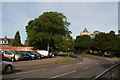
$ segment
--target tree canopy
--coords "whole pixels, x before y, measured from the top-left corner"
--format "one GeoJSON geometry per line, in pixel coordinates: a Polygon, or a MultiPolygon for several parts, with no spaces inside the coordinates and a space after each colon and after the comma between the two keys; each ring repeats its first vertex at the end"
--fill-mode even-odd
{"type": "Polygon", "coordinates": [[[75,40],[75,47],[74,47],[76,52],[82,53],[82,51],[86,51],[86,50],[90,49],[94,51],[94,50],[98,52],[99,53],[100,51],[100,54],[104,55],[105,52],[107,52],[112,56],[119,56],[120,58],[120,39],[118,35],[120,34],[116,35],[114,31],[110,31],[109,33],[99,32],[100,31],[96,31],[93,33],[94,37],[92,38],[91,38],[88,36],[83,35],[85,36],[77,36],[75,40]]]}
{"type": "Polygon", "coordinates": [[[71,33],[68,28],[70,24],[67,20],[67,18],[63,13],[55,12],[45,12],[37,18],[33,20],[31,20],[29,21],[27,26],[26,27],[27,36],[27,40],[29,44],[30,45],[34,47],[34,49],[43,49],[48,50],[48,51],[53,49],[54,48],[59,48],[59,50],[62,45],[61,46],[57,44],[60,44],[60,42],[63,42],[63,39],[68,36],[70,36],[70,32],[71,33]]]}
{"type": "Polygon", "coordinates": [[[90,36],[84,35],[82,36],[77,36],[75,42],[75,49],[76,51],[81,53],[81,52],[86,50],[90,48],[91,47],[91,43],[92,39],[91,40],[90,36]]]}
{"type": "Polygon", "coordinates": [[[110,31],[109,33],[99,32],[99,33],[95,35],[95,37],[92,42],[92,47],[90,47],[94,50],[101,51],[102,53],[107,52],[112,53],[110,54],[114,56],[118,56],[119,55],[120,57],[119,51],[120,53],[120,38],[116,35],[114,31],[110,31]]]}
{"type": "Polygon", "coordinates": [[[21,39],[19,31],[17,31],[14,38],[12,45],[15,46],[21,46],[22,44],[21,43],[21,39]]]}

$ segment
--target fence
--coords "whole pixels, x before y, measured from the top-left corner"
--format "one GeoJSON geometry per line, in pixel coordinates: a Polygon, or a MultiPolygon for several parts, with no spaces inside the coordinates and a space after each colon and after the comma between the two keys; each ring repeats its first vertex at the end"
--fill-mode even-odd
{"type": "Polygon", "coordinates": [[[116,64],[108,69],[104,72],[93,79],[94,80],[102,80],[100,79],[105,80],[117,80],[115,79],[120,80],[120,62],[116,64]]]}

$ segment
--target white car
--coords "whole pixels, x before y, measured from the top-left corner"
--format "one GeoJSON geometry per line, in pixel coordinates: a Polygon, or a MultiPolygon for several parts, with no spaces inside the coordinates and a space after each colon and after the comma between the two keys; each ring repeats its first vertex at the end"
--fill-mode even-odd
{"type": "Polygon", "coordinates": [[[0,50],[0,51],[4,56],[6,61],[7,60],[16,61],[24,59],[22,58],[24,57],[20,54],[18,54],[14,51],[10,50],[5,50],[4,49],[0,50]]]}
{"type": "Polygon", "coordinates": [[[12,62],[4,61],[0,60],[0,72],[3,73],[8,74],[14,72],[14,66],[12,62]]]}

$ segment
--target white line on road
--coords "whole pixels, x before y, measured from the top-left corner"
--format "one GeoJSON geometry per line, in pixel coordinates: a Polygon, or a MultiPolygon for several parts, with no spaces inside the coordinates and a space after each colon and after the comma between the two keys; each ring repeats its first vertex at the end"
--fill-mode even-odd
{"type": "Polygon", "coordinates": [[[88,62],[84,60],[83,62],[88,62]]]}
{"type": "Polygon", "coordinates": [[[55,78],[59,77],[70,74],[75,72],[77,71],[71,71],[73,72],[69,72],[62,74],[55,76],[54,76],[50,78],[55,78]]]}
{"type": "Polygon", "coordinates": [[[37,70],[28,71],[24,72],[16,73],[17,74],[23,74],[33,72],[45,70],[47,69],[39,69],[37,70]]]}
{"type": "Polygon", "coordinates": [[[20,80],[24,78],[19,78],[17,79],[13,79],[16,80],[20,80]]]}
{"type": "Polygon", "coordinates": [[[80,61],[79,63],[75,63],[78,64],[82,64],[80,61]]]}
{"type": "Polygon", "coordinates": [[[82,68],[85,69],[90,68],[88,67],[84,67],[86,68],[82,68]]]}
{"type": "Polygon", "coordinates": [[[59,66],[62,67],[67,67],[72,65],[66,65],[64,66],[59,66]]]}
{"type": "Polygon", "coordinates": [[[44,70],[48,70],[46,69],[41,69],[44,70]]]}
{"type": "Polygon", "coordinates": [[[97,63],[93,64],[96,65],[100,62],[98,60],[97,63]]]}

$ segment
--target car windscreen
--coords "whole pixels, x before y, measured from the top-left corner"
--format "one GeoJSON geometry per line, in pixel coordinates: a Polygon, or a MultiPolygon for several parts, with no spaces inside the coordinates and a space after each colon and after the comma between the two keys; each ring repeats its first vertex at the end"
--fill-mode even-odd
{"type": "Polygon", "coordinates": [[[34,53],[29,51],[28,52],[29,54],[34,55],[34,53]]]}
{"type": "Polygon", "coordinates": [[[19,53],[15,51],[10,51],[15,54],[19,54],[19,53]]]}

